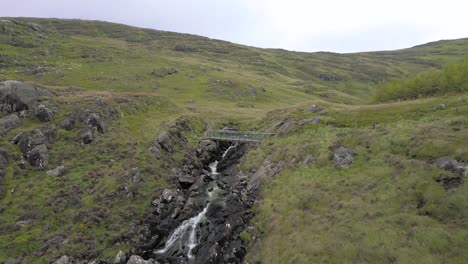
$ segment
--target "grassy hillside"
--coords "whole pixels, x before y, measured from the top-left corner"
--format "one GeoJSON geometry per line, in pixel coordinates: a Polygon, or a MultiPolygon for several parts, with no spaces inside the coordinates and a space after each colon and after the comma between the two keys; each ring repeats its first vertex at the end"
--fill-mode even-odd
{"type": "Polygon", "coordinates": [[[64,254],[80,259],[103,257],[112,259],[119,250],[131,249],[138,237],[138,221],[152,209],[151,202],[163,188],[174,188],[171,169],[178,166],[186,150],[184,145],[177,145],[174,155],[163,155],[159,161],[147,151],[162,131],[181,120],[187,120],[192,131],[184,131],[189,146],[194,146],[207,128],[229,124],[245,130],[271,130],[277,123],[291,123],[290,128],[252,148],[241,165],[243,171],[250,176],[268,160],[275,165],[283,161],[279,174],[263,183],[252,232],[243,235],[251,244],[250,259],[270,263],[304,263],[381,262],[408,263],[416,257],[428,263],[461,263],[467,258],[466,183],[449,189],[443,184],[456,176],[427,162],[444,155],[463,162],[468,162],[466,89],[444,97],[435,94],[433,98],[373,105],[378,85],[394,79],[413,78],[428,71],[443,72],[446,65],[459,62],[468,55],[468,39],[435,42],[403,50],[347,54],[325,53],[304,53],[249,47],[198,36],[131,27],[112,23],[91,21],[23,18],[0,18],[0,80],[22,80],[51,90],[58,96],[48,101],[59,109],[52,123],[59,126],[57,138],[53,145],[47,170],[63,164],[70,169],[64,177],[48,176],[44,170],[20,169],[21,152],[9,140],[21,131],[27,131],[46,124],[30,118],[25,120],[23,126],[0,138],[0,147],[6,148],[13,157],[2,185],[0,205],[0,263],[43,263],[64,254]],[[94,107],[97,98],[115,109],[109,131],[88,145],[76,144],[77,131],[68,131],[60,127],[60,120],[77,109],[94,107]],[[330,159],[330,148],[341,144],[354,149],[357,159],[349,168],[337,169],[330,159]],[[129,182],[129,170],[139,167],[144,184],[134,188],[130,197],[122,190],[129,182]],[[313,102],[326,110],[315,114],[302,111],[313,102]],[[302,119],[321,117],[320,124],[297,125],[302,119]],[[301,163],[308,154],[318,160],[309,166],[301,163]]]}

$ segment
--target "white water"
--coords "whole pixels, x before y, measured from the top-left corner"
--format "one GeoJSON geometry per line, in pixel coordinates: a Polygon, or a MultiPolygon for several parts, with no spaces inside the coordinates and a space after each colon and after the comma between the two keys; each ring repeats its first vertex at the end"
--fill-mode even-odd
{"type": "Polygon", "coordinates": [[[193,248],[197,245],[198,239],[197,241],[196,230],[197,226],[204,217],[211,203],[212,199],[213,192],[214,192],[219,188],[215,187],[213,190],[208,193],[209,198],[209,202],[201,212],[197,215],[191,218],[186,220],[175,230],[167,241],[164,248],[156,251],[155,253],[162,254],[166,252],[170,248],[174,245],[175,242],[182,238],[185,233],[190,230],[189,238],[186,244],[189,249],[187,257],[191,259],[194,257],[192,253],[193,248]]]}
{"type": "MultiPolygon", "coordinates": [[[[154,252],[158,254],[163,254],[174,245],[174,243],[181,239],[187,231],[190,231],[188,240],[185,245],[189,248],[187,255],[188,259],[191,260],[194,258],[192,251],[198,244],[197,233],[197,226],[204,218],[210,205],[211,205],[213,193],[219,189],[215,186],[212,191],[208,192],[209,201],[203,210],[197,215],[191,218],[184,221],[172,234],[166,242],[165,247],[154,252]]],[[[215,161],[209,165],[212,175],[220,174],[217,171],[217,166],[220,161],[215,161]]],[[[230,149],[236,146],[231,146],[222,154],[222,159],[225,157],[230,149]]]]}

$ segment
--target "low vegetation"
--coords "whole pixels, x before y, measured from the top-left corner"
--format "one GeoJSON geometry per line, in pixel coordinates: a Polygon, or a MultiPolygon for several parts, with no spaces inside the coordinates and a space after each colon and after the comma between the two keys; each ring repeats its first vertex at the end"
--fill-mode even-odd
{"type": "Polygon", "coordinates": [[[139,221],[154,208],[151,204],[163,188],[176,188],[171,170],[179,165],[187,148],[196,145],[207,129],[231,126],[244,130],[270,131],[277,134],[250,149],[240,165],[241,171],[250,176],[268,163],[277,168],[274,178],[263,178],[252,230],[241,233],[241,239],[250,243],[248,259],[265,263],[381,263],[410,263],[417,259],[425,263],[461,263],[468,258],[467,189],[463,179],[434,165],[432,160],[445,156],[461,162],[468,162],[467,60],[460,61],[468,52],[468,39],[436,42],[398,51],[346,54],[322,52],[304,53],[249,47],[197,36],[137,28],[117,24],[92,21],[22,18],[1,18],[0,23],[0,80],[20,80],[48,89],[58,96],[48,101],[57,108],[54,120],[43,123],[33,118],[25,118],[22,125],[0,138],[0,147],[7,150],[11,158],[0,186],[0,263],[46,263],[64,254],[76,259],[113,258],[118,251],[133,248],[140,234],[139,221]],[[88,145],[76,141],[78,130],[69,131],[61,126],[61,120],[77,109],[90,107],[98,98],[116,110],[109,122],[109,130],[88,145]],[[32,168],[21,169],[22,152],[10,140],[19,133],[48,124],[57,124],[57,137],[50,151],[50,163],[43,171],[32,168]],[[187,143],[176,145],[174,154],[163,153],[159,160],[149,150],[161,131],[169,129],[183,119],[191,129],[180,132],[187,138],[187,143]],[[336,168],[331,158],[333,149],[339,146],[350,148],[356,154],[354,162],[346,168],[336,168]],[[45,172],[60,165],[69,169],[61,178],[45,172]],[[131,172],[139,169],[142,185],[133,186],[131,172]],[[319,109],[309,111],[311,104],[317,104],[319,109]]]}

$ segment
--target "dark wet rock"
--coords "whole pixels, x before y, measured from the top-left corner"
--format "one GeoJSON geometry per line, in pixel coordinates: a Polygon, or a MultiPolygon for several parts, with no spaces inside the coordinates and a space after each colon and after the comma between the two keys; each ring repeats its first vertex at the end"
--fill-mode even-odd
{"type": "Polygon", "coordinates": [[[314,104],[312,104],[303,111],[305,113],[315,113],[320,112],[324,110],[323,108],[318,106],[314,104]]]}
{"type": "Polygon", "coordinates": [[[186,189],[190,188],[190,186],[194,184],[196,180],[197,179],[191,176],[179,176],[178,178],[179,186],[180,184],[181,188],[186,189]]]}
{"type": "Polygon", "coordinates": [[[356,155],[357,155],[352,149],[341,146],[337,147],[335,147],[331,148],[332,154],[332,159],[337,167],[342,168],[346,167],[352,164],[356,155]]]}
{"type": "Polygon", "coordinates": [[[119,251],[115,258],[113,263],[116,264],[125,264],[127,260],[127,256],[123,251],[119,251]]]}
{"type": "Polygon", "coordinates": [[[442,169],[455,173],[460,176],[467,177],[468,177],[468,164],[466,164],[462,163],[450,158],[451,157],[444,156],[446,157],[441,157],[433,161],[435,165],[442,169]]]}
{"type": "Polygon", "coordinates": [[[315,117],[307,119],[306,119],[299,121],[299,125],[302,126],[309,124],[314,123],[316,124],[321,122],[321,117],[315,117]]]}
{"type": "Polygon", "coordinates": [[[54,96],[54,94],[44,89],[40,88],[27,84],[17,81],[4,81],[0,83],[0,112],[4,112],[11,113],[31,109],[34,103],[38,101],[44,97],[50,97],[54,96]]]}
{"type": "Polygon", "coordinates": [[[40,169],[44,168],[47,164],[49,159],[49,151],[56,136],[56,125],[49,125],[49,126],[38,128],[31,131],[18,134],[14,139],[14,143],[18,145],[24,157],[30,165],[40,169]]]}
{"type": "Polygon", "coordinates": [[[316,162],[317,159],[311,155],[308,155],[304,158],[303,163],[306,164],[311,164],[315,162],[316,162]]]}
{"type": "Polygon", "coordinates": [[[58,176],[62,176],[69,170],[64,166],[60,165],[53,169],[48,171],[47,172],[48,175],[58,176]]]}
{"type": "Polygon", "coordinates": [[[70,260],[68,256],[64,255],[58,259],[51,264],[69,264],[70,262],[70,260]]]}
{"type": "Polygon", "coordinates": [[[14,114],[12,114],[1,118],[0,119],[0,136],[5,136],[8,132],[21,126],[22,124],[21,120],[19,119],[18,115],[14,114]]]}
{"type": "Polygon", "coordinates": [[[38,104],[40,105],[34,106],[32,111],[34,115],[39,121],[44,122],[48,122],[53,120],[54,116],[54,112],[43,104],[38,104]]]}

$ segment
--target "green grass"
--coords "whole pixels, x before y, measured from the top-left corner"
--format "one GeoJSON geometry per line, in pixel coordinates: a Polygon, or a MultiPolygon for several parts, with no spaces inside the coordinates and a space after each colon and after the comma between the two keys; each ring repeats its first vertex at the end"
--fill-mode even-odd
{"type": "Polygon", "coordinates": [[[178,120],[187,119],[192,130],[183,132],[191,148],[201,139],[206,128],[221,128],[228,125],[244,130],[265,131],[286,118],[297,121],[320,115],[322,123],[293,127],[289,133],[265,139],[259,146],[250,148],[240,167],[247,175],[259,168],[266,159],[275,164],[285,161],[282,172],[273,179],[264,179],[261,198],[255,209],[255,232],[245,231],[240,235],[243,240],[250,243],[249,258],[267,263],[362,263],[389,262],[408,263],[415,259],[428,263],[461,263],[467,257],[466,208],[466,184],[447,193],[439,182],[454,176],[427,164],[428,160],[446,155],[468,162],[466,92],[444,95],[436,92],[434,97],[401,102],[373,104],[378,86],[395,78],[413,78],[427,71],[453,76],[449,64],[458,62],[468,53],[468,39],[435,42],[404,50],[353,54],[305,53],[249,47],[192,35],[136,28],[117,24],[92,21],[22,18],[2,18],[0,22],[0,80],[17,79],[50,89],[58,95],[51,101],[59,110],[53,123],[58,124],[62,118],[78,108],[92,108],[94,98],[100,98],[117,110],[108,132],[89,145],[79,147],[76,142],[77,131],[58,130],[58,137],[52,148],[49,170],[62,163],[70,169],[64,177],[54,177],[30,168],[22,171],[16,163],[21,157],[19,149],[7,141],[21,131],[27,131],[43,124],[31,119],[25,120],[24,125],[0,139],[0,146],[8,148],[13,157],[2,185],[0,224],[0,262],[44,263],[64,254],[74,257],[104,257],[112,260],[118,251],[130,249],[135,243],[138,221],[152,209],[150,202],[164,188],[175,188],[170,178],[170,168],[179,166],[187,146],[176,145],[176,154],[156,160],[146,149],[153,144],[159,133],[178,120]],[[358,154],[356,162],[348,169],[335,169],[328,149],[338,143],[354,148],[358,154]],[[124,174],[133,167],[140,167],[144,183],[134,190],[136,195],[130,198],[122,195],[121,188],[128,181],[124,174]],[[322,113],[306,113],[302,111],[313,103],[325,108],[322,113]],[[150,73],[176,67],[178,73],[159,77],[150,73]],[[318,158],[314,165],[302,165],[302,161],[308,154],[318,158]],[[33,220],[22,227],[15,225],[19,220],[33,220]],[[126,235],[123,242],[115,242],[119,236],[126,235]],[[425,206],[415,208],[422,200],[425,206]]]}

